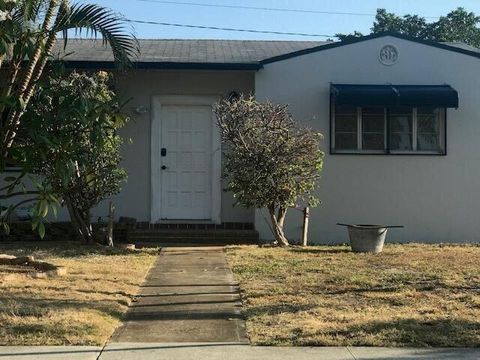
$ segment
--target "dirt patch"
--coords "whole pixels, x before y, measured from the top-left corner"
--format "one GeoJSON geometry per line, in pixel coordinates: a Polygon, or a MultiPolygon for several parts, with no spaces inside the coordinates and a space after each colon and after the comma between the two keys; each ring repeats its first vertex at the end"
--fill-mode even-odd
{"type": "Polygon", "coordinates": [[[62,276],[66,275],[67,271],[65,267],[52,264],[45,262],[35,260],[33,256],[18,257],[4,254],[0,254],[0,282],[5,282],[20,277],[45,278],[49,277],[62,276]]]}

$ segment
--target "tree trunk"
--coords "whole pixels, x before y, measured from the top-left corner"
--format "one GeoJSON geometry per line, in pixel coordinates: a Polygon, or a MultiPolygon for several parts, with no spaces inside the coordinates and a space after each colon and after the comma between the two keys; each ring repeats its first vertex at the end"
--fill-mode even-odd
{"type": "Polygon", "coordinates": [[[74,230],[76,234],[82,243],[88,244],[94,242],[94,236],[93,231],[88,214],[83,214],[77,209],[73,205],[70,198],[65,197],[65,201],[74,230]]]}
{"type": "MultiPolygon", "coordinates": [[[[48,31],[55,14],[55,10],[58,4],[58,0],[50,0],[49,4],[46,11],[40,34],[37,39],[37,45],[31,58],[29,59],[27,68],[23,79],[20,83],[16,94],[18,98],[24,100],[25,104],[29,102],[25,100],[24,96],[27,89],[31,84],[32,78],[37,68],[37,63],[49,54],[45,54],[45,46],[48,39],[48,31]]],[[[2,142],[2,153],[5,157],[7,152],[10,147],[11,147],[14,140],[19,122],[24,110],[17,111],[15,110],[10,111],[4,124],[4,132],[2,142]]]]}
{"type": "MultiPolygon", "coordinates": [[[[25,90],[22,94],[22,97],[25,104],[28,104],[33,95],[48,60],[48,55],[52,50],[57,36],[52,32],[47,40],[44,49],[44,53],[38,61],[32,72],[29,82],[25,90]]],[[[20,120],[24,113],[24,108],[23,110],[11,112],[7,120],[6,134],[4,138],[4,146],[6,150],[10,149],[16,136],[17,129],[20,123],[20,120]]]]}
{"type": "Polygon", "coordinates": [[[56,33],[51,33],[48,38],[45,44],[44,54],[37,64],[32,74],[32,78],[25,91],[24,96],[24,100],[27,104],[33,95],[37,85],[42,75],[44,69],[47,63],[49,54],[50,54],[55,44],[56,40],[56,33]]]}
{"type": "Polygon", "coordinates": [[[304,208],[303,213],[303,220],[302,239],[302,246],[307,246],[308,242],[308,236],[309,218],[310,210],[308,206],[304,208]]]}
{"type": "Polygon", "coordinates": [[[268,208],[270,216],[272,225],[272,231],[275,238],[279,246],[289,246],[289,242],[284,233],[283,228],[284,221],[287,209],[279,208],[279,215],[277,218],[274,205],[268,208]]]}
{"type": "Polygon", "coordinates": [[[107,233],[106,246],[111,247],[115,246],[114,245],[113,240],[113,235],[114,215],[114,207],[112,202],[110,202],[109,205],[109,213],[108,224],[107,233]]]}
{"type": "Polygon", "coordinates": [[[283,229],[285,217],[286,217],[287,209],[287,208],[280,207],[278,210],[277,223],[278,221],[279,226],[283,229]]]}
{"type": "Polygon", "coordinates": [[[45,42],[48,35],[48,31],[53,18],[54,18],[55,10],[58,4],[58,0],[50,0],[48,7],[45,13],[44,20],[42,25],[40,34],[37,39],[37,43],[32,57],[29,61],[28,67],[27,67],[24,78],[19,87],[18,95],[23,96],[23,95],[29,84],[33,74],[38,62],[42,58],[42,54],[45,50],[45,42]]]}

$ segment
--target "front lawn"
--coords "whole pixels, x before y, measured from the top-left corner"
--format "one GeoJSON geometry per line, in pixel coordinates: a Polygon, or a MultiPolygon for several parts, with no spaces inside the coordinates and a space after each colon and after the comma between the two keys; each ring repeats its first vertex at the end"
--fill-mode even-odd
{"type": "Polygon", "coordinates": [[[226,250],[229,262],[241,287],[248,332],[252,343],[260,345],[314,345],[337,346],[344,345],[391,346],[480,346],[480,246],[408,245],[387,245],[382,254],[352,254],[347,246],[323,246],[303,248],[260,248],[252,246],[231,247],[226,250]]]}
{"type": "Polygon", "coordinates": [[[119,324],[131,300],[137,292],[139,286],[158,253],[157,249],[131,251],[105,248],[98,246],[82,246],[75,243],[53,244],[32,244],[20,243],[13,245],[0,244],[0,252],[18,256],[33,255],[36,259],[67,267],[67,275],[62,277],[43,279],[22,278],[14,279],[7,278],[2,281],[0,275],[0,345],[101,345],[107,340],[119,324]]]}

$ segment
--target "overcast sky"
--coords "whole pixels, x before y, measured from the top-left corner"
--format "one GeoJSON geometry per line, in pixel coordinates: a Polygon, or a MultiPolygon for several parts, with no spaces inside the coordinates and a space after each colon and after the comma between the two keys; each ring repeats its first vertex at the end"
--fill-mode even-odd
{"type": "MultiPolygon", "coordinates": [[[[480,0],[286,0],[173,0],[164,2],[157,0],[100,0],[96,3],[112,8],[133,20],[207,26],[314,34],[332,36],[337,33],[348,33],[357,30],[368,34],[377,8],[385,8],[389,11],[399,14],[416,14],[431,18],[431,22],[440,15],[444,15],[457,7],[461,6],[480,15],[480,0]],[[347,14],[324,14],[320,13],[276,11],[207,6],[200,6],[186,3],[213,5],[275,8],[326,12],[357,13],[359,15],[347,14]]],[[[154,25],[135,24],[136,35],[140,38],[201,38],[224,39],[261,39],[324,40],[325,37],[295,36],[225,31],[154,25]]]]}

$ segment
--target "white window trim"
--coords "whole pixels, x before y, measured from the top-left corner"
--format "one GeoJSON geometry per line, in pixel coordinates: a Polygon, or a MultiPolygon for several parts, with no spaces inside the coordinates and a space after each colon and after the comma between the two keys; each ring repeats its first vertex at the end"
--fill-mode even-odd
{"type": "Polygon", "coordinates": [[[362,107],[356,107],[357,123],[357,150],[346,150],[336,149],[335,144],[335,121],[336,117],[335,108],[335,104],[332,99],[331,110],[331,150],[332,154],[382,154],[387,155],[391,154],[432,155],[442,155],[446,154],[446,135],[445,133],[447,112],[447,108],[441,108],[439,130],[439,139],[441,151],[427,151],[417,150],[418,146],[418,123],[417,119],[418,109],[417,107],[412,107],[412,150],[387,150],[388,134],[388,108],[384,108],[384,127],[385,131],[384,144],[384,150],[366,150],[362,149],[363,136],[362,127],[362,107]]]}
{"type": "Polygon", "coordinates": [[[212,107],[212,172],[211,176],[212,184],[212,197],[211,218],[208,222],[219,224],[221,223],[221,145],[220,132],[216,124],[215,117],[213,111],[213,104],[220,100],[220,96],[167,95],[163,96],[152,96],[151,117],[151,194],[150,198],[151,204],[150,219],[151,223],[156,223],[161,222],[161,208],[161,169],[161,157],[160,153],[161,145],[161,110],[162,106],[171,105],[191,105],[208,106],[212,107]]]}

